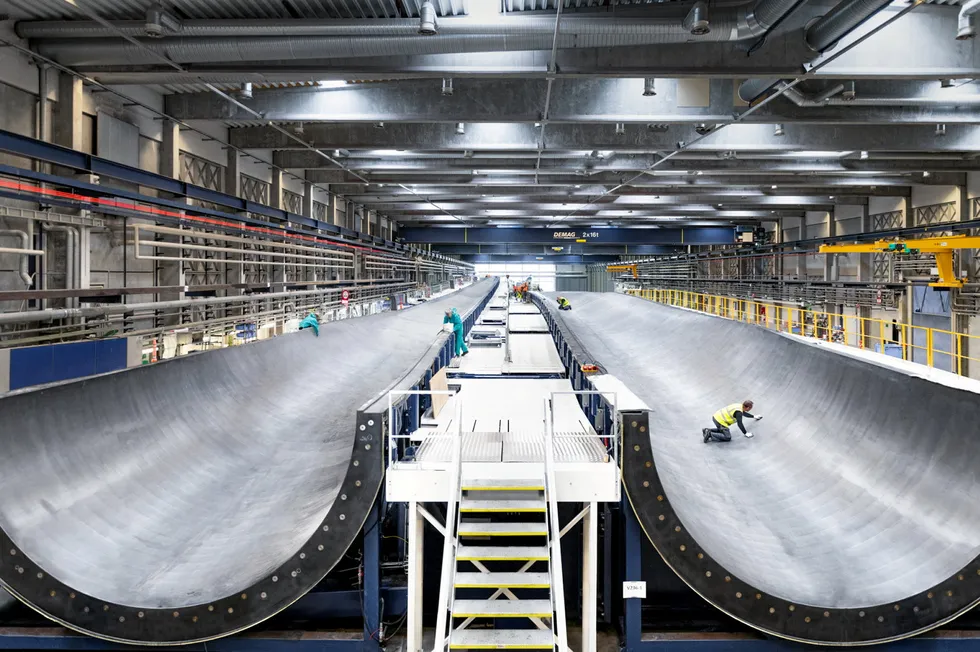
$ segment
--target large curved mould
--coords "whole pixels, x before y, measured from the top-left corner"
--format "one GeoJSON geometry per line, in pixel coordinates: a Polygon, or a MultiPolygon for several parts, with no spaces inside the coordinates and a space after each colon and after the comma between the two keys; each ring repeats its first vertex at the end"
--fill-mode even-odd
{"type": "Polygon", "coordinates": [[[0,582],[14,595],[44,615],[77,630],[109,640],[143,644],[177,644],[206,640],[243,630],[279,612],[314,586],[338,561],[356,537],[380,489],[384,469],[383,446],[361,445],[356,436],[359,405],[372,400],[414,366],[437,338],[443,310],[454,305],[465,315],[493,289],[488,280],[449,296],[405,311],[325,324],[318,339],[307,331],[0,399],[0,582]]]}
{"type": "Polygon", "coordinates": [[[931,629],[956,617],[980,602],[980,451],[980,397],[751,326],[611,293],[571,295],[573,311],[554,316],[609,372],[624,381],[652,409],[626,420],[623,465],[625,487],[643,528],[664,560],[704,599],[730,615],[766,633],[803,642],[831,645],[859,645],[895,640],[931,629]],[[756,438],[735,437],[730,444],[703,444],[700,434],[716,408],[751,397],[765,420],[752,425],[756,438]]]}

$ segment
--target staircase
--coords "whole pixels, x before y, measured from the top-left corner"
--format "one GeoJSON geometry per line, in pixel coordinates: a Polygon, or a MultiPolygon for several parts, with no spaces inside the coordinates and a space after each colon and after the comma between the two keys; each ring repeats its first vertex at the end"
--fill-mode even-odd
{"type": "Polygon", "coordinates": [[[554,577],[560,574],[560,568],[553,565],[551,541],[557,540],[557,533],[551,530],[545,478],[536,479],[502,480],[463,478],[460,483],[458,510],[455,521],[458,538],[451,570],[451,587],[446,606],[449,617],[448,648],[454,650],[518,649],[524,650],[553,649],[564,636],[564,619],[556,621],[556,605],[563,599],[554,577]],[[560,636],[555,626],[559,622],[560,636]]]}

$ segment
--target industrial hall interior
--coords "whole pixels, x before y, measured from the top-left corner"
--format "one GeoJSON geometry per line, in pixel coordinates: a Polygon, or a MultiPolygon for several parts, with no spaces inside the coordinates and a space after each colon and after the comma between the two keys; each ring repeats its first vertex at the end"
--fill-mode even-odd
{"type": "Polygon", "coordinates": [[[305,652],[808,652],[820,647],[871,648],[889,652],[980,652],[980,38],[980,0],[0,0],[0,651],[305,652]]]}

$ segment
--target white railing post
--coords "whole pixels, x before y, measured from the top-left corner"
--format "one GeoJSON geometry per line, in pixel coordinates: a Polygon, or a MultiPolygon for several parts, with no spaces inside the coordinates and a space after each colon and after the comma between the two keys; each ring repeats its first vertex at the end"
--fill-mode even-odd
{"type": "Polygon", "coordinates": [[[452,605],[454,591],[453,587],[456,564],[455,558],[456,536],[456,527],[458,520],[458,503],[461,492],[462,444],[462,416],[461,399],[458,393],[455,397],[455,405],[457,429],[457,436],[453,452],[449,476],[449,490],[447,501],[444,544],[437,621],[433,651],[440,652],[447,648],[451,631],[451,619],[448,615],[452,605]]]}
{"type": "Polygon", "coordinates": [[[548,533],[548,543],[550,550],[549,570],[551,577],[551,589],[552,601],[555,617],[553,621],[559,652],[568,651],[563,582],[563,575],[560,534],[561,530],[560,525],[556,492],[556,485],[554,441],[554,410],[553,399],[546,399],[545,466],[545,490],[549,522],[548,533]]]}
{"type": "Polygon", "coordinates": [[[505,356],[504,361],[507,363],[511,363],[510,333],[509,328],[510,302],[510,297],[508,292],[505,316],[505,331],[504,336],[505,356]]]}

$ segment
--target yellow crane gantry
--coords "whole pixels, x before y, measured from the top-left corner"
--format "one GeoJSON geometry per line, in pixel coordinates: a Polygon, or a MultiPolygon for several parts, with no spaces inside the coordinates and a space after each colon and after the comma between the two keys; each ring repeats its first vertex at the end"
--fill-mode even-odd
{"type": "Polygon", "coordinates": [[[952,288],[961,288],[964,281],[955,274],[953,262],[953,252],[957,250],[972,249],[980,249],[980,237],[959,235],[954,236],[911,239],[878,240],[872,243],[830,244],[821,245],[818,253],[883,253],[906,254],[934,254],[940,280],[929,284],[933,287],[952,288]]]}
{"type": "Polygon", "coordinates": [[[607,265],[607,272],[631,272],[634,279],[638,278],[637,264],[621,264],[617,265],[607,265]]]}

